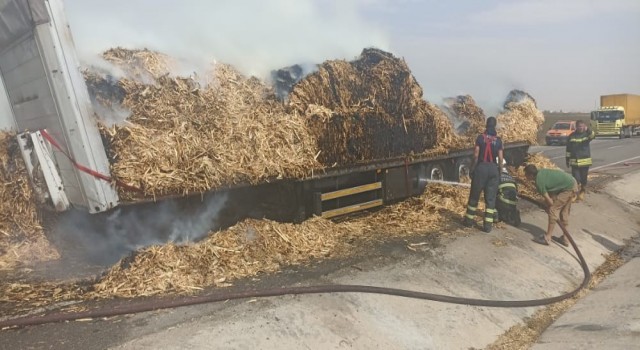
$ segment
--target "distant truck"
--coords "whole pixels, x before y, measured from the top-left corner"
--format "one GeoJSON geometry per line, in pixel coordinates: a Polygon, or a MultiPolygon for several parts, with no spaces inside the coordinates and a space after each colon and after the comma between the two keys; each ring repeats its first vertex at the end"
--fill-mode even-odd
{"type": "Polygon", "coordinates": [[[616,94],[612,95],[604,95],[600,97],[600,108],[591,112],[591,122],[593,130],[596,132],[596,136],[617,136],[620,138],[628,138],[635,134],[640,136],[640,95],[628,94],[616,94]]]}

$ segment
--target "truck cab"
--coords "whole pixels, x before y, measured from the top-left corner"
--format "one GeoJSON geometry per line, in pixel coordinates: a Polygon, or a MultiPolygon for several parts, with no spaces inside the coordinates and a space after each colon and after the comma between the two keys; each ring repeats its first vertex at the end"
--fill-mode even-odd
{"type": "Polygon", "coordinates": [[[596,134],[596,136],[617,136],[622,138],[622,131],[625,124],[625,109],[621,106],[606,106],[608,107],[603,107],[595,111],[591,112],[592,127],[596,134]]]}
{"type": "Polygon", "coordinates": [[[556,144],[561,145],[566,145],[568,138],[576,129],[576,125],[575,121],[557,121],[547,132],[545,137],[546,145],[552,145],[556,144]]]}

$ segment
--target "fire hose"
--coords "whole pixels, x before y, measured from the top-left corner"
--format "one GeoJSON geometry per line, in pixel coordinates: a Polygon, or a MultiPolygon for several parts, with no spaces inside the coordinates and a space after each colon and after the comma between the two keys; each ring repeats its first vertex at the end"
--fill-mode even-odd
{"type": "Polygon", "coordinates": [[[591,276],[587,263],[574,240],[564,225],[558,221],[560,227],[572,246],[578,257],[584,276],[581,284],[572,291],[553,297],[541,299],[506,301],[469,298],[450,296],[410,290],[362,285],[323,285],[296,287],[289,287],[223,292],[214,294],[191,297],[185,297],[156,301],[142,301],[120,306],[73,312],[64,312],[60,311],[43,315],[33,315],[0,321],[0,329],[40,325],[50,323],[89,319],[105,318],[123,315],[217,302],[240,299],[309,294],[332,293],[360,293],[379,294],[464,305],[485,307],[514,308],[543,306],[569,299],[588,286],[591,276]]]}

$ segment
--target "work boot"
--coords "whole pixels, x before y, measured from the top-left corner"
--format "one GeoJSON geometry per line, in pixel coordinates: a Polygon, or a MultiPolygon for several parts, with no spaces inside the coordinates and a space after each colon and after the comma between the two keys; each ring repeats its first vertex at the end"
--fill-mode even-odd
{"type": "Polygon", "coordinates": [[[484,222],[483,225],[483,231],[486,233],[490,233],[492,229],[492,223],[488,222],[484,222]]]}
{"type": "Polygon", "coordinates": [[[580,190],[577,197],[577,201],[583,201],[585,197],[585,194],[586,192],[584,188],[580,190]]]}
{"type": "Polygon", "coordinates": [[[473,220],[468,217],[464,217],[463,221],[463,225],[466,227],[472,227],[474,223],[473,220]]]}

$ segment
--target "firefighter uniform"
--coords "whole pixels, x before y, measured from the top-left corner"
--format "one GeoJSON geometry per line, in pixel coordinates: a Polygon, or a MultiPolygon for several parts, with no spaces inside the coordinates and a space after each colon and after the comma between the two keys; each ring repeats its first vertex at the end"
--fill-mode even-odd
{"type": "Polygon", "coordinates": [[[496,215],[496,199],[500,178],[499,166],[496,161],[496,157],[499,151],[503,149],[503,144],[499,137],[484,133],[477,137],[475,145],[479,147],[479,154],[475,168],[473,171],[470,193],[466,213],[464,220],[464,225],[468,227],[472,226],[474,221],[479,200],[481,193],[484,192],[485,204],[485,213],[483,226],[484,232],[490,232],[496,215]]]}
{"type": "Polygon", "coordinates": [[[587,180],[589,168],[592,164],[592,159],[590,153],[590,143],[595,137],[595,132],[591,130],[586,130],[586,132],[580,133],[576,131],[569,136],[566,147],[566,165],[571,167],[573,176],[576,180],[580,188],[578,199],[582,200],[586,191],[587,180]]]}
{"type": "Polygon", "coordinates": [[[496,205],[499,220],[514,226],[519,226],[521,222],[520,217],[520,213],[517,207],[517,203],[518,199],[517,194],[517,185],[515,180],[511,175],[507,173],[505,168],[500,177],[500,184],[498,187],[498,195],[496,205]]]}

